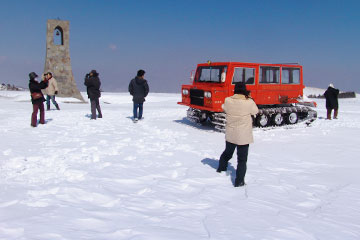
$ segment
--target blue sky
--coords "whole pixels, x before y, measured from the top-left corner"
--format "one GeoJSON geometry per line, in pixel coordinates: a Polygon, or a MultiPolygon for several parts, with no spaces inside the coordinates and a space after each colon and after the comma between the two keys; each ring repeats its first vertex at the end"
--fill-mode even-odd
{"type": "Polygon", "coordinates": [[[0,0],[0,82],[9,83],[27,87],[28,73],[32,71],[41,73],[44,68],[46,49],[46,20],[59,18],[70,21],[70,52],[74,76],[79,88],[83,90],[83,76],[92,69],[96,69],[100,74],[104,91],[126,91],[129,82],[138,69],[144,69],[152,91],[161,92],[180,92],[181,84],[189,83],[190,71],[196,68],[196,64],[208,61],[236,61],[268,63],[297,62],[304,66],[304,81],[307,86],[326,88],[331,81],[339,90],[360,92],[360,26],[360,1],[291,1],[243,1],[239,0],[229,1],[198,0],[138,1],[59,1],[55,0],[39,1],[20,1],[0,0]]]}

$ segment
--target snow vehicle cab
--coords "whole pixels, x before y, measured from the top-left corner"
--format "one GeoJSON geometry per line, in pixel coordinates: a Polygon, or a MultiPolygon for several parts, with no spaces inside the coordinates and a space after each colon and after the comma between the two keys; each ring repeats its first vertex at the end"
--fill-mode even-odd
{"type": "Polygon", "coordinates": [[[254,119],[254,125],[264,127],[271,125],[294,124],[299,121],[306,120],[312,121],[316,118],[317,114],[311,107],[316,107],[316,102],[304,102],[303,97],[303,73],[302,66],[297,64],[269,64],[234,62],[213,62],[207,63],[198,64],[195,75],[191,76],[192,84],[186,85],[182,85],[182,101],[177,104],[189,106],[187,113],[187,117],[189,120],[202,123],[208,121],[214,124],[216,128],[220,130],[224,129],[225,123],[225,114],[222,109],[225,98],[234,95],[234,87],[236,82],[244,82],[251,93],[251,96],[259,108],[259,112],[254,119]]]}

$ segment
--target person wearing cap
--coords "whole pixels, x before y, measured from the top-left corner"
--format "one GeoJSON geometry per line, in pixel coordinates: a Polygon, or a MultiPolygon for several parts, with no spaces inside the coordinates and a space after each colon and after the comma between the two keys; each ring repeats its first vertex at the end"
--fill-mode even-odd
{"type": "Polygon", "coordinates": [[[237,151],[237,162],[236,176],[234,185],[235,187],[244,186],[245,182],[244,180],[247,168],[247,160],[249,147],[249,143],[253,143],[253,134],[252,115],[256,115],[258,112],[258,107],[250,96],[250,92],[247,91],[245,83],[241,82],[235,83],[234,95],[226,98],[222,107],[226,115],[226,124],[225,131],[226,147],[220,158],[217,172],[227,171],[228,162],[232,157],[236,147],[237,151]]]}
{"type": "Polygon", "coordinates": [[[40,111],[40,124],[45,124],[45,118],[44,105],[43,103],[45,100],[41,90],[46,88],[48,85],[47,79],[45,79],[39,83],[37,79],[38,79],[38,75],[34,72],[31,72],[29,75],[30,80],[29,81],[29,88],[31,95],[31,99],[33,107],[33,110],[31,120],[31,126],[33,127],[37,127],[37,116],[39,109],[40,111]]]}
{"type": "Polygon", "coordinates": [[[142,119],[143,111],[143,104],[145,100],[145,97],[148,95],[149,91],[149,87],[147,82],[148,81],[144,79],[145,71],[143,70],[139,70],[136,77],[130,81],[128,89],[130,93],[133,97],[133,121],[136,122],[142,119]]]}
{"type": "Polygon", "coordinates": [[[333,118],[336,119],[337,119],[338,113],[338,99],[339,89],[335,89],[333,84],[331,83],[330,83],[327,89],[324,94],[324,95],[326,99],[327,118],[330,121],[331,119],[332,110],[334,109],[334,113],[333,118]]]}
{"type": "Polygon", "coordinates": [[[101,96],[100,88],[101,84],[99,77],[99,73],[96,72],[96,70],[91,70],[91,72],[87,74],[86,73],[84,85],[87,87],[87,93],[89,100],[90,98],[91,106],[91,119],[96,119],[96,109],[98,112],[98,118],[102,118],[102,114],[100,106],[99,99],[101,96]]]}
{"type": "Polygon", "coordinates": [[[46,78],[48,81],[48,86],[44,91],[44,92],[47,96],[46,97],[46,102],[48,112],[50,109],[50,99],[52,102],[55,106],[57,110],[60,110],[59,106],[55,99],[55,95],[57,95],[58,91],[58,87],[56,79],[53,77],[51,72],[47,72],[49,73],[44,74],[44,79],[46,78]]]}

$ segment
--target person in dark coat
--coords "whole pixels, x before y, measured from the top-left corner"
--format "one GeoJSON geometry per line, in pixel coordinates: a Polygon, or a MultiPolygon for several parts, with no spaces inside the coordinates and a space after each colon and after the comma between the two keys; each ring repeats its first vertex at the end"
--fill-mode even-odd
{"type": "Polygon", "coordinates": [[[128,89],[130,93],[133,97],[133,112],[134,122],[138,122],[137,121],[142,119],[143,109],[143,104],[145,100],[145,97],[148,95],[149,91],[149,87],[147,82],[148,81],[144,79],[145,71],[143,70],[139,70],[136,77],[130,81],[128,89]]]}
{"type": "Polygon", "coordinates": [[[334,109],[334,113],[333,118],[336,119],[337,119],[338,111],[338,98],[339,90],[334,88],[334,85],[331,83],[326,91],[325,91],[324,95],[326,99],[327,118],[329,120],[331,120],[331,114],[333,109],[334,109]]]}
{"type": "Polygon", "coordinates": [[[40,109],[40,124],[45,124],[45,114],[43,101],[44,103],[45,99],[42,93],[41,89],[45,89],[48,85],[47,80],[45,79],[39,83],[37,80],[38,76],[35,72],[31,72],[29,75],[30,80],[29,81],[29,88],[31,95],[31,99],[33,107],[33,110],[31,120],[31,126],[36,128],[37,124],[37,114],[40,109]]]}
{"type": "Polygon", "coordinates": [[[99,99],[101,96],[100,88],[101,84],[99,77],[98,78],[99,74],[95,71],[97,70],[93,70],[88,74],[86,74],[85,79],[84,85],[87,87],[87,93],[89,100],[90,98],[91,106],[91,119],[96,119],[96,109],[98,112],[98,118],[102,118],[102,114],[99,102],[99,99]]]}

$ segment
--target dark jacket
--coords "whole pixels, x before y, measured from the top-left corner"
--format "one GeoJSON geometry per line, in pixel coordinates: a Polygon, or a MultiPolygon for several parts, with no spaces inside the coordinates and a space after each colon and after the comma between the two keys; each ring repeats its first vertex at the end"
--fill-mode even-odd
{"type": "Polygon", "coordinates": [[[129,85],[128,89],[130,93],[133,97],[133,102],[139,104],[137,103],[142,103],[145,101],[145,97],[148,95],[149,91],[149,87],[146,80],[138,77],[135,77],[135,78],[131,80],[129,85]]]}
{"type": "Polygon", "coordinates": [[[325,91],[324,95],[326,99],[326,108],[329,109],[338,109],[338,98],[339,90],[331,87],[329,86],[327,90],[325,91]]]}
{"type": "MultiPolygon", "coordinates": [[[[41,81],[40,83],[33,79],[30,79],[29,82],[29,87],[30,93],[35,93],[33,92],[41,93],[43,95],[41,89],[45,89],[48,85],[47,81],[41,81]]],[[[31,97],[32,104],[37,104],[41,103],[45,101],[45,98],[42,96],[41,98],[35,100],[31,97]]]]}
{"type": "Polygon", "coordinates": [[[92,75],[94,76],[90,76],[86,75],[84,85],[87,86],[87,94],[89,99],[93,99],[100,98],[101,95],[100,90],[101,83],[99,78],[97,74],[92,75]]]}

